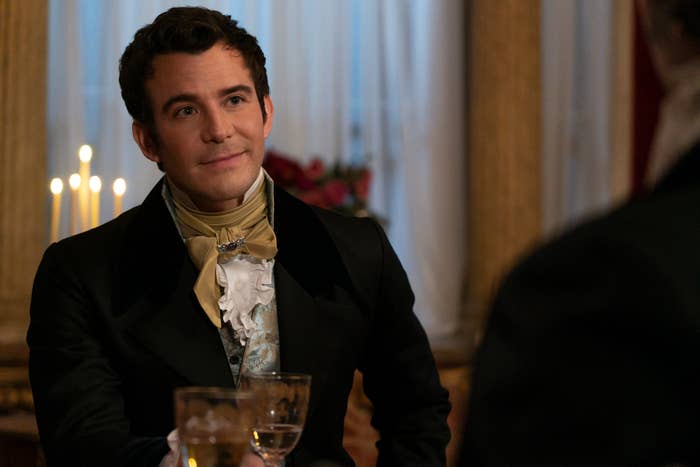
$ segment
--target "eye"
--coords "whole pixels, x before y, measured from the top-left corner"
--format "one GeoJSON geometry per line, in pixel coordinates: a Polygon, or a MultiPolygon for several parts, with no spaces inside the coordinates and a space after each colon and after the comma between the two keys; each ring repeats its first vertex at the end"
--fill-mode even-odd
{"type": "Polygon", "coordinates": [[[192,106],[185,106],[176,110],[175,115],[177,117],[186,117],[194,115],[196,113],[196,109],[192,106]]]}
{"type": "Polygon", "coordinates": [[[234,105],[238,105],[244,102],[244,100],[241,96],[237,95],[235,95],[230,97],[229,96],[228,102],[229,100],[229,103],[234,105]]]}

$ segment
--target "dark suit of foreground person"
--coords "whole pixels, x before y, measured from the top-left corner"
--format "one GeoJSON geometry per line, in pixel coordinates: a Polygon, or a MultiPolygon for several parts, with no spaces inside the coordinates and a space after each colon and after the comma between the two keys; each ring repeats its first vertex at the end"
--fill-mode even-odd
{"type": "Polygon", "coordinates": [[[680,88],[691,89],[696,117],[700,114],[700,68],[695,61],[700,54],[700,1],[663,1],[640,4],[649,26],[657,64],[669,89],[658,138],[678,142],[692,130],[696,143],[672,155],[677,160],[646,196],[567,233],[527,257],[506,278],[495,299],[483,343],[478,353],[467,419],[461,466],[551,465],[564,466],[633,466],[700,465],[700,242],[700,132],[686,126],[692,119],[682,118],[678,127],[666,123],[675,118],[672,114],[689,110],[685,97],[673,104],[680,88]],[[695,75],[688,84],[679,76],[695,75]]]}
{"type": "MultiPolygon", "coordinates": [[[[246,205],[244,194],[259,179],[265,137],[270,131],[273,113],[264,70],[264,58],[254,39],[228,18],[205,9],[172,9],[136,35],[158,50],[145,77],[135,73],[136,92],[142,80],[152,107],[138,110],[143,101],[129,96],[129,65],[134,56],[122,59],[122,91],[134,121],[134,135],[145,156],[162,166],[166,174],[142,204],[105,225],[49,246],[39,267],[33,293],[29,334],[31,380],[40,435],[49,466],[158,466],[168,451],[165,437],[173,428],[173,389],[182,386],[234,386],[226,345],[234,347],[240,335],[226,340],[203,309],[201,298],[193,290],[198,274],[179,218],[165,201],[185,197],[203,211],[225,211],[246,205]],[[227,31],[225,39],[216,34],[220,29],[227,31]],[[183,52],[159,44],[161,40],[183,52]],[[223,45],[233,36],[232,46],[223,45]]],[[[366,392],[375,405],[374,424],[380,432],[379,465],[443,465],[449,433],[445,420],[449,407],[423,330],[412,311],[413,296],[403,269],[380,228],[373,221],[349,218],[311,207],[275,187],[264,198],[276,238],[273,277],[276,322],[264,334],[279,332],[279,364],[280,370],[312,374],[311,399],[304,433],[286,465],[306,466],[321,461],[353,465],[342,445],[344,415],[355,368],[364,372],[366,392]]],[[[138,46],[124,54],[137,53],[138,46]]]]}

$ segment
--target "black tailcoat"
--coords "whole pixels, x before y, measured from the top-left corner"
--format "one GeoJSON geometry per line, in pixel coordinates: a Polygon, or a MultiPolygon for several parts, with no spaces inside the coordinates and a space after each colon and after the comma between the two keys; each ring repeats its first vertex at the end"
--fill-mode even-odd
{"type": "MultiPolygon", "coordinates": [[[[197,273],[161,196],[161,181],[140,206],[101,226],[48,247],[35,278],[28,335],[31,379],[40,434],[49,465],[107,465],[156,467],[167,450],[164,436],[173,429],[173,388],[192,385],[231,386],[233,381],[219,335],[202,310],[192,290],[197,273]]],[[[279,249],[274,268],[282,370],[312,374],[311,398],[306,427],[288,465],[307,465],[326,458],[342,465],[353,465],[342,445],[344,415],[355,367],[365,374],[365,390],[376,406],[373,422],[381,433],[380,465],[442,465],[449,432],[445,423],[450,404],[440,383],[426,337],[412,310],[413,296],[404,272],[381,229],[373,221],[348,218],[310,207],[280,189],[275,190],[274,224],[279,249]]]]}

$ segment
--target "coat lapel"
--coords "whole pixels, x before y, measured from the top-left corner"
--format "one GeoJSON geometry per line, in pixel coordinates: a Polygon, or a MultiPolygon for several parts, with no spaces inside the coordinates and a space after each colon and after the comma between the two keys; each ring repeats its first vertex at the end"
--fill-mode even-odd
{"type": "Polygon", "coordinates": [[[337,345],[338,336],[329,326],[335,317],[348,314],[327,298],[332,296],[335,286],[347,286],[348,277],[336,248],[318,218],[311,208],[282,190],[275,187],[275,230],[279,247],[275,267],[275,283],[280,341],[281,370],[285,371],[310,373],[312,377],[312,388],[309,409],[309,417],[313,413],[327,380],[326,371],[332,363],[326,361],[333,353],[328,350],[337,345]]]}
{"type": "Polygon", "coordinates": [[[166,362],[192,385],[231,386],[233,382],[218,331],[209,321],[197,301],[192,289],[197,276],[197,272],[188,255],[161,195],[162,181],[153,189],[140,208],[126,232],[121,276],[120,299],[125,311],[123,319],[128,330],[140,343],[166,362]]]}
{"type": "MultiPolygon", "coordinates": [[[[116,288],[119,301],[124,312],[123,321],[129,332],[145,347],[158,356],[193,385],[231,386],[233,382],[217,329],[210,323],[192,291],[197,273],[162,198],[160,181],[154,188],[138,210],[125,235],[120,286],[116,288]]],[[[309,409],[311,413],[325,384],[324,359],[336,336],[322,324],[337,311],[332,301],[326,299],[335,286],[350,288],[349,279],[334,244],[311,208],[285,192],[275,188],[275,230],[278,240],[278,252],[274,270],[280,341],[281,367],[283,371],[311,373],[313,389],[309,409]]]]}
{"type": "Polygon", "coordinates": [[[309,415],[317,405],[318,398],[321,393],[321,388],[325,386],[325,374],[322,370],[323,348],[323,342],[318,339],[325,334],[318,327],[320,310],[312,296],[290,275],[283,265],[277,263],[275,267],[275,284],[278,315],[278,324],[280,339],[280,354],[281,370],[288,372],[306,373],[312,375],[312,388],[308,411],[309,415]]]}

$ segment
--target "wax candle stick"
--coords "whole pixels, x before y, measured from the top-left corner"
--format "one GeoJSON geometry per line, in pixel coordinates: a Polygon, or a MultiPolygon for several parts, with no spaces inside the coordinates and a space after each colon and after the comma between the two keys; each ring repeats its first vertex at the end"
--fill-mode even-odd
{"type": "Polygon", "coordinates": [[[83,230],[87,230],[89,223],[89,202],[90,196],[88,184],[88,180],[90,179],[90,163],[93,154],[92,149],[88,144],[80,146],[79,151],[80,167],[79,172],[82,182],[79,193],[81,229],[83,230]]]}
{"type": "Polygon", "coordinates": [[[79,191],[81,184],[81,178],[79,174],[75,173],[69,177],[69,185],[71,189],[70,225],[69,228],[71,236],[72,235],[76,234],[79,228],[79,191]]]}
{"type": "Polygon", "coordinates": [[[114,202],[114,217],[119,216],[122,212],[123,208],[122,201],[126,188],[126,181],[122,178],[118,178],[113,182],[114,202]]]}
{"type": "Polygon", "coordinates": [[[50,189],[52,193],[52,210],[50,228],[50,243],[58,242],[61,204],[61,196],[63,189],[63,181],[59,178],[54,178],[50,183],[50,189]]]}
{"type": "Polygon", "coordinates": [[[89,180],[89,188],[91,193],[90,202],[91,212],[90,221],[90,227],[93,228],[99,225],[99,205],[100,201],[99,196],[102,184],[100,178],[96,176],[92,176],[89,180]]]}

